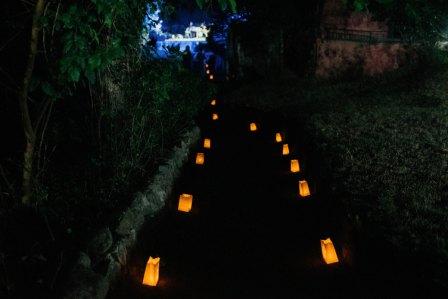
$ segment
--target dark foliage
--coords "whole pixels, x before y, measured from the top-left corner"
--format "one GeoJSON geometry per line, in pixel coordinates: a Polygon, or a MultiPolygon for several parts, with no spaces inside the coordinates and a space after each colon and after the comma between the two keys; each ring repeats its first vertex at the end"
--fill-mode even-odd
{"type": "Polygon", "coordinates": [[[44,16],[39,22],[41,29],[38,52],[29,95],[29,103],[33,124],[42,123],[35,127],[38,138],[34,163],[32,207],[24,208],[20,206],[23,139],[16,93],[24,69],[33,3],[2,2],[1,16],[9,33],[1,50],[5,55],[1,62],[2,93],[1,116],[9,125],[2,128],[8,141],[2,146],[0,160],[0,233],[0,296],[24,296],[33,292],[35,296],[54,296],[74,253],[97,228],[113,219],[120,208],[128,204],[134,193],[142,188],[170,149],[178,142],[182,133],[193,125],[193,120],[202,106],[211,95],[213,88],[196,76],[183,68],[179,58],[157,61],[143,55],[140,43],[142,20],[146,10],[146,1],[117,1],[88,0],[84,1],[47,1],[44,16]]]}

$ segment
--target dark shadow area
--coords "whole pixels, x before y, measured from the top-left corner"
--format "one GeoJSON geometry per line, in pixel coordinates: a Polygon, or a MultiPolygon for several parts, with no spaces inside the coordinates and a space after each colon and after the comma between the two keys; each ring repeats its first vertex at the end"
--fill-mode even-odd
{"type": "Polygon", "coordinates": [[[229,32],[228,53],[231,76],[239,78],[243,77],[247,79],[272,78],[287,70],[301,77],[313,72],[315,60],[315,43],[319,29],[324,1],[287,1],[279,3],[272,0],[256,1],[248,0],[241,3],[241,7],[249,12],[248,22],[233,24],[229,32]]]}
{"type": "MultiPolygon", "coordinates": [[[[110,291],[109,298],[148,298],[289,298],[293,296],[308,298],[379,298],[387,296],[424,295],[431,291],[417,280],[412,280],[405,269],[394,263],[394,258],[380,242],[360,247],[346,220],[346,212],[339,198],[334,198],[326,186],[318,157],[309,146],[306,133],[302,127],[293,126],[275,114],[267,114],[238,107],[225,106],[219,109],[220,120],[216,122],[209,121],[210,110],[204,113],[200,122],[204,138],[212,138],[212,149],[205,151],[205,166],[194,165],[194,153],[186,165],[167,206],[163,213],[147,222],[147,226],[140,235],[138,244],[120,281],[110,291]],[[160,281],[157,287],[146,287],[141,284],[145,265],[149,256],[161,256],[160,281]],[[340,264],[326,265],[322,260],[319,241],[330,236],[336,246],[340,264]],[[194,194],[193,210],[187,214],[177,211],[178,196],[183,193],[194,194]],[[281,144],[275,143],[275,134],[279,131],[283,132],[292,153],[287,157],[281,157],[281,144]],[[298,197],[298,182],[303,178],[309,182],[312,196],[305,199],[298,197]],[[300,160],[302,171],[298,174],[289,173],[289,160],[294,157],[300,160]],[[249,122],[257,122],[259,130],[254,133],[249,131],[249,122]],[[397,276],[384,272],[393,268],[397,276]]],[[[199,146],[196,151],[204,151],[199,146]]]]}

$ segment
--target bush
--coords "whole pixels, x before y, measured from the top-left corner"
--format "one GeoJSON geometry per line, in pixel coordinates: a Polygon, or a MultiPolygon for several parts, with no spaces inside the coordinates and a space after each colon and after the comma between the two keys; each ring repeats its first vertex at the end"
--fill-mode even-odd
{"type": "Polygon", "coordinates": [[[150,163],[164,156],[166,150],[172,147],[182,134],[194,124],[194,119],[200,110],[211,96],[213,90],[192,73],[182,68],[178,62],[165,60],[163,61],[144,61],[133,66],[128,80],[114,83],[123,92],[103,110],[106,136],[105,140],[106,146],[102,154],[104,160],[109,162],[109,167],[113,176],[112,180],[117,189],[121,190],[131,183],[135,178],[143,177],[151,167],[150,163]]]}
{"type": "MultiPolygon", "coordinates": [[[[195,117],[213,93],[213,89],[204,81],[182,68],[177,61],[136,60],[135,65],[125,71],[118,64],[104,77],[98,87],[92,88],[93,98],[86,89],[79,88],[71,96],[55,104],[43,145],[46,167],[41,167],[34,194],[39,205],[37,209],[28,212],[9,208],[2,209],[0,257],[5,257],[6,271],[12,278],[7,293],[14,294],[23,290],[53,291],[52,278],[58,267],[62,267],[60,279],[69,267],[76,251],[101,225],[110,225],[121,208],[129,204],[136,191],[143,189],[151,176],[186,130],[193,126],[195,117]],[[42,256],[45,262],[39,261],[38,265],[20,262],[24,256],[42,256]],[[42,283],[36,283],[39,277],[45,277],[42,283]]],[[[0,295],[4,287],[0,286],[0,295]]]]}
{"type": "Polygon", "coordinates": [[[89,111],[90,107],[86,107],[90,102],[85,103],[77,98],[79,94],[75,95],[73,100],[67,100],[62,103],[64,108],[55,112],[55,119],[48,134],[47,143],[58,145],[48,169],[42,174],[39,186],[44,192],[36,193],[45,204],[59,214],[70,229],[81,233],[107,220],[118,209],[128,203],[135,191],[142,188],[150,176],[184,132],[193,126],[195,117],[213,93],[213,88],[194,74],[184,69],[177,60],[155,60],[145,59],[132,61],[124,73],[122,65],[116,64],[105,77],[103,84],[107,98],[97,100],[95,110],[89,111]]]}
{"type": "Polygon", "coordinates": [[[6,279],[0,281],[0,297],[10,296],[23,297],[29,292],[38,297],[53,297],[57,283],[74,258],[73,254],[92,231],[103,225],[109,225],[121,206],[128,204],[134,193],[145,186],[149,177],[176,143],[183,132],[192,126],[196,115],[213,91],[203,80],[182,68],[180,61],[176,59],[156,61],[143,56],[141,43],[142,23],[149,5],[154,11],[155,3],[142,0],[123,1],[93,0],[46,2],[44,15],[39,20],[39,43],[33,68],[33,74],[28,91],[30,120],[35,137],[27,141],[34,144],[34,160],[30,159],[28,166],[20,169],[23,158],[23,141],[20,112],[16,96],[16,82],[22,82],[23,70],[27,65],[27,53],[17,54],[18,49],[29,49],[29,34],[20,34],[32,18],[33,6],[14,5],[8,0],[4,16],[12,38],[8,46],[8,62],[4,71],[9,85],[2,93],[6,99],[1,114],[9,122],[8,131],[15,127],[0,157],[0,245],[0,257],[6,279]],[[32,169],[33,178],[29,180],[32,190],[22,202],[30,206],[19,206],[23,169],[32,169]]]}

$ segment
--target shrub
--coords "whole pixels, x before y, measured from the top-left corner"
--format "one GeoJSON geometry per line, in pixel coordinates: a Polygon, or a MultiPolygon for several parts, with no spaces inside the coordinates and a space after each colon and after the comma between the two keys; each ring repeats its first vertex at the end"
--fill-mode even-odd
{"type": "Polygon", "coordinates": [[[109,162],[109,167],[113,174],[113,185],[121,189],[129,184],[137,177],[143,177],[153,161],[159,159],[178,140],[182,133],[193,125],[194,119],[201,108],[211,96],[213,90],[192,73],[182,68],[178,62],[166,60],[160,61],[147,60],[133,66],[128,80],[114,83],[122,92],[103,109],[106,145],[102,154],[104,160],[109,162]]]}

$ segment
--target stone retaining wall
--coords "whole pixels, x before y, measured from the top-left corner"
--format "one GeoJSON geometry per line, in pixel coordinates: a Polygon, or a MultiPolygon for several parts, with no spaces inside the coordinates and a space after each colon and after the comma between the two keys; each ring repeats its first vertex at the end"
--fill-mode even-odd
{"type": "Polygon", "coordinates": [[[175,180],[178,176],[182,167],[187,160],[191,149],[200,139],[200,129],[196,127],[183,136],[180,147],[175,147],[171,157],[166,164],[160,166],[157,173],[146,190],[138,193],[132,203],[121,215],[115,225],[101,229],[92,239],[85,251],[79,253],[78,259],[70,274],[63,298],[70,299],[81,299],[86,298],[93,299],[106,297],[111,283],[117,278],[128,257],[128,253],[134,246],[138,232],[147,218],[156,215],[164,206],[166,201],[172,190],[175,180]]]}

